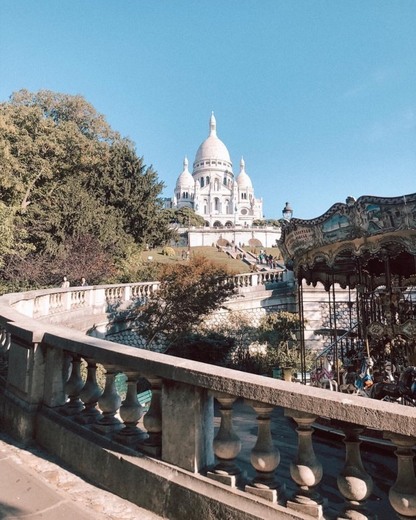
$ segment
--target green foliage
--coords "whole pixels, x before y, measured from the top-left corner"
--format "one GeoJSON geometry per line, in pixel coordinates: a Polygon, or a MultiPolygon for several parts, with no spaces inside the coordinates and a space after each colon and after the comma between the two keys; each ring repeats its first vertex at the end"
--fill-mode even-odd
{"type": "Polygon", "coordinates": [[[194,333],[180,339],[171,344],[165,353],[179,357],[212,364],[223,366],[226,362],[229,355],[234,346],[234,342],[232,338],[228,338],[220,334],[213,332],[206,334],[202,334],[194,333]]]}
{"type": "Polygon", "coordinates": [[[125,283],[151,281],[158,280],[159,272],[159,265],[155,262],[143,260],[142,252],[142,248],[132,241],[125,248],[123,257],[119,257],[116,261],[116,268],[118,275],[117,277],[120,282],[125,283]]]}
{"type": "Polygon", "coordinates": [[[170,223],[174,223],[178,224],[183,227],[205,227],[205,220],[202,216],[197,214],[192,208],[186,207],[182,207],[180,208],[173,208],[165,210],[168,217],[170,223]]]}
{"type": "Polygon", "coordinates": [[[298,314],[286,311],[279,311],[266,314],[261,321],[259,327],[259,341],[267,343],[267,352],[271,362],[280,367],[286,366],[291,367],[297,366],[300,362],[300,358],[296,342],[296,334],[300,327],[300,322],[298,314]]]}
{"type": "Polygon", "coordinates": [[[131,309],[131,318],[137,331],[147,342],[147,349],[155,341],[161,341],[168,346],[179,341],[194,332],[205,317],[222,305],[225,300],[235,293],[235,288],[229,280],[229,275],[227,271],[201,256],[194,256],[186,265],[180,264],[163,265],[159,274],[160,285],[157,291],[148,297],[147,301],[131,309]]]}
{"type": "Polygon", "coordinates": [[[168,246],[165,246],[162,250],[162,254],[169,257],[175,257],[176,255],[175,251],[172,247],[168,246]]]}
{"type": "Polygon", "coordinates": [[[81,269],[98,281],[114,278],[118,260],[128,257],[128,248],[132,241],[141,248],[148,244],[165,244],[174,234],[163,211],[160,196],[163,186],[152,167],[147,167],[142,158],[137,156],[132,143],[111,129],[103,115],[99,114],[83,97],[44,91],[33,93],[23,90],[12,95],[9,102],[0,103],[0,239],[0,267],[3,278],[18,283],[54,285],[57,272],[62,269],[76,277],[81,269]],[[74,262],[80,260],[79,243],[88,249],[78,268],[74,262]],[[36,266],[42,263],[44,272],[36,274],[37,268],[30,269],[26,261],[30,260],[36,266]]]}
{"type": "Polygon", "coordinates": [[[258,227],[266,227],[266,226],[270,227],[281,228],[279,220],[273,219],[257,219],[253,221],[253,226],[258,227]]]}

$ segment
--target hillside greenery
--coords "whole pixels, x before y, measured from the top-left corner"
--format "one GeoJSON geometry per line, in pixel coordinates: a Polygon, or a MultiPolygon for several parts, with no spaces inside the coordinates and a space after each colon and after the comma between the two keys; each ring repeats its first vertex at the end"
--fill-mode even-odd
{"type": "Polygon", "coordinates": [[[138,155],[132,142],[120,136],[84,97],[44,91],[34,93],[24,90],[12,94],[7,102],[0,103],[0,267],[1,291],[57,285],[65,273],[73,285],[84,275],[90,283],[115,281],[133,276],[128,269],[144,248],[162,245],[168,242],[174,235],[171,212],[163,210],[160,194],[164,186],[151,166],[146,165],[143,158],[138,155]]]}

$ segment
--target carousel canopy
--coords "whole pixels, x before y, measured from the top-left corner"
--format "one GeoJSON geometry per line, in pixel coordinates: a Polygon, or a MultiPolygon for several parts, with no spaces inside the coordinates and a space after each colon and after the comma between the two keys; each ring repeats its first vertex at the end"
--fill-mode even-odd
{"type": "Polygon", "coordinates": [[[388,198],[371,196],[363,196],[356,200],[349,196],[345,203],[334,204],[324,215],[311,220],[304,220],[295,218],[281,221],[282,233],[279,245],[287,266],[293,270],[299,282],[304,279],[309,284],[316,285],[319,281],[328,289],[334,282],[341,286],[353,288],[362,283],[373,288],[385,283],[386,277],[399,277],[403,283],[416,275],[416,194],[388,198]]]}

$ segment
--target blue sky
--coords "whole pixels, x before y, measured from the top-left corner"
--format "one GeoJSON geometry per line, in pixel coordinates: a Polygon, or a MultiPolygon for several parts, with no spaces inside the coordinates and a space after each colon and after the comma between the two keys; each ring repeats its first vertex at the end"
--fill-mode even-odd
{"type": "Polygon", "coordinates": [[[171,196],[185,155],[193,162],[197,148],[207,136],[211,110],[216,114],[218,134],[230,152],[236,175],[243,155],[258,198],[263,197],[265,218],[280,218],[285,201],[291,202],[296,218],[318,217],[336,202],[344,202],[347,196],[375,195],[394,196],[416,192],[416,0],[164,0],[0,0],[0,101],[6,101],[12,92],[25,88],[32,91],[43,89],[82,95],[104,114],[112,127],[135,142],[137,150],[148,165],[152,164],[166,187],[164,195],[171,196]]]}

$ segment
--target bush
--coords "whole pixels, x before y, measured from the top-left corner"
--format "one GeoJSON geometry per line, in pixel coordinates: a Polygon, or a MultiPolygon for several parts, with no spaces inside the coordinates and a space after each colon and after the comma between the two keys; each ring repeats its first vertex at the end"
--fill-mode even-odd
{"type": "Polygon", "coordinates": [[[171,247],[169,246],[165,246],[162,250],[162,255],[169,256],[167,257],[172,257],[176,256],[175,250],[171,247]]]}
{"type": "Polygon", "coordinates": [[[207,363],[223,366],[229,356],[231,351],[234,347],[234,340],[213,332],[207,335],[203,335],[196,333],[180,339],[169,346],[165,353],[174,356],[207,363]]]}

